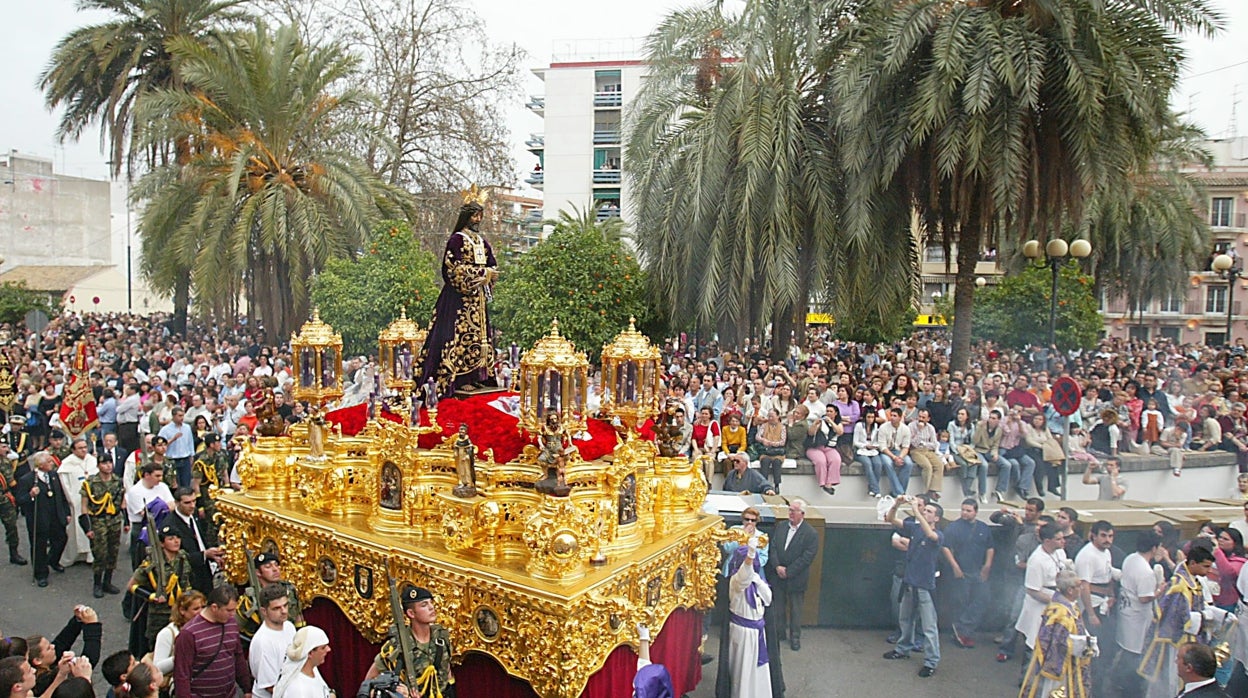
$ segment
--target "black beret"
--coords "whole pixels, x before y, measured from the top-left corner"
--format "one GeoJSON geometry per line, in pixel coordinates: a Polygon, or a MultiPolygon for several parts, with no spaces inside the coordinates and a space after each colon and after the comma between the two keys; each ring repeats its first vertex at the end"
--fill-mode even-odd
{"type": "Polygon", "coordinates": [[[433,593],[427,589],[413,585],[408,584],[403,587],[401,594],[401,602],[404,607],[409,606],[425,600],[433,600],[433,593]]]}
{"type": "Polygon", "coordinates": [[[276,563],[280,564],[280,558],[276,553],[262,552],[254,557],[254,565],[257,569],[268,563],[276,563]]]}
{"type": "Polygon", "coordinates": [[[163,445],[168,445],[168,440],[164,437],[158,435],[153,437],[151,442],[152,446],[163,445]]]}
{"type": "Polygon", "coordinates": [[[65,434],[58,430],[54,430],[50,432],[49,437],[51,439],[65,439],[65,434]]]}
{"type": "Polygon", "coordinates": [[[159,536],[161,540],[163,540],[171,536],[181,538],[181,534],[171,525],[165,525],[159,529],[159,536]]]}
{"type": "Polygon", "coordinates": [[[210,445],[216,443],[220,441],[220,436],[215,433],[208,433],[203,436],[203,443],[206,445],[210,445]]]}

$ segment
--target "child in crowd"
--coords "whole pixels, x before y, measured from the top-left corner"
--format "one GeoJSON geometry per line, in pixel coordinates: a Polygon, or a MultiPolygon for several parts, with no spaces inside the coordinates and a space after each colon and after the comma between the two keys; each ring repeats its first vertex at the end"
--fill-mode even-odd
{"type": "Polygon", "coordinates": [[[1161,439],[1161,432],[1164,426],[1164,415],[1160,412],[1158,400],[1151,398],[1146,403],[1147,407],[1141,417],[1141,443],[1147,447],[1158,446],[1161,439]]]}
{"type": "Polygon", "coordinates": [[[946,471],[955,467],[950,441],[950,433],[946,430],[940,430],[938,433],[938,455],[944,465],[946,471]]]}

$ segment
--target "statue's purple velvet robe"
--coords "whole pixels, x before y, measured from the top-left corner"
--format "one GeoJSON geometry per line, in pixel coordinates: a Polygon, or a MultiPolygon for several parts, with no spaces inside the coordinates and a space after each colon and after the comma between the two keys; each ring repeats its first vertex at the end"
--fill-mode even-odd
{"type": "Polygon", "coordinates": [[[494,375],[494,354],[490,325],[486,308],[487,296],[484,286],[474,286],[473,282],[486,274],[486,269],[498,268],[492,248],[485,238],[469,231],[452,234],[446,244],[442,267],[443,286],[437,301],[427,338],[422,349],[421,372],[417,386],[423,386],[431,378],[435,380],[439,398],[451,397],[457,388],[472,383],[490,383],[494,375]],[[475,264],[472,242],[468,236],[479,236],[485,249],[485,264],[475,264]]]}

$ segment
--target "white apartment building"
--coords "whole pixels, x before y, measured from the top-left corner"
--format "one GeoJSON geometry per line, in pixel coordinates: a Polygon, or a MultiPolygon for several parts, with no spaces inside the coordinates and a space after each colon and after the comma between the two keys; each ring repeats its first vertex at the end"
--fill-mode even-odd
{"type": "Polygon", "coordinates": [[[625,111],[640,89],[646,70],[641,59],[641,39],[555,42],[550,65],[533,71],[545,84],[545,94],[531,96],[527,106],[544,120],[544,132],[531,134],[526,144],[538,160],[525,181],[544,193],[543,218],[556,219],[559,213],[592,208],[600,219],[628,214],[629,208],[628,186],[623,177],[623,124],[625,111]]]}

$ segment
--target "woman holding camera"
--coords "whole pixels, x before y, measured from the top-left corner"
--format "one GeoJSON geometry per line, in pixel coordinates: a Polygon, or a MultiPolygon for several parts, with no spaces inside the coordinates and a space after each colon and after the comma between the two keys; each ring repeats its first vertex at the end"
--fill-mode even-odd
{"type": "Polygon", "coordinates": [[[835,495],[835,486],[840,484],[841,456],[836,447],[839,438],[844,432],[840,413],[836,405],[829,405],[822,417],[813,417],[809,420],[805,445],[807,458],[813,462],[819,487],[831,495],[835,495]]]}

